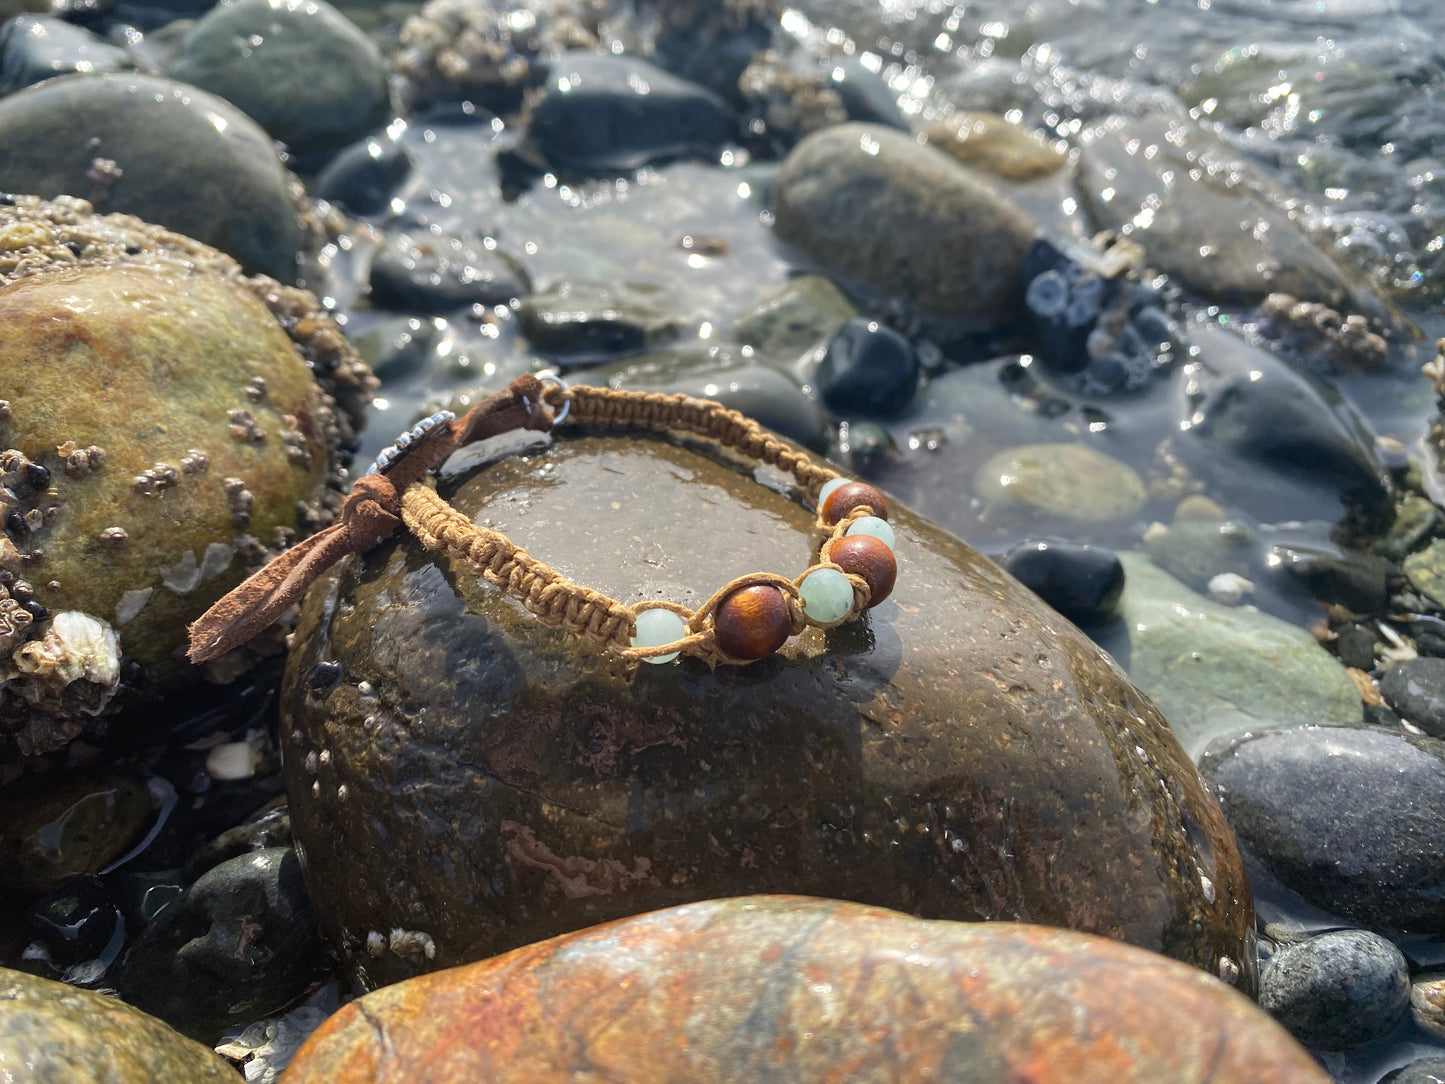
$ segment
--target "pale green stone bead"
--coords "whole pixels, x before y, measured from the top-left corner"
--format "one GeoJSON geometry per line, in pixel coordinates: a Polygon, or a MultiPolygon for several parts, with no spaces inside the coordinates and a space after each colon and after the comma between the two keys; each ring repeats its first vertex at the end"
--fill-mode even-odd
{"type": "Polygon", "coordinates": [[[847,484],[851,480],[841,477],[832,480],[826,483],[821,487],[817,503],[818,508],[822,508],[826,502],[831,493],[842,486],[847,484]]]}
{"type": "MultiPolygon", "coordinates": [[[[681,639],[686,635],[686,626],[682,617],[666,609],[653,608],[640,611],[636,617],[636,632],[630,642],[633,647],[652,647],[671,643],[681,639]]],[[[647,658],[642,661],[659,664],[672,661],[678,657],[679,651],[664,655],[647,658]]]]}
{"type": "Polygon", "coordinates": [[[844,618],[851,610],[854,599],[853,585],[843,573],[835,569],[822,568],[808,574],[802,581],[799,588],[804,610],[808,618],[821,624],[830,624],[844,618]]]}
{"type": "Polygon", "coordinates": [[[884,543],[891,551],[895,551],[895,535],[893,529],[887,521],[878,517],[869,516],[860,518],[852,523],[845,532],[846,535],[866,535],[876,538],[884,543]]]}

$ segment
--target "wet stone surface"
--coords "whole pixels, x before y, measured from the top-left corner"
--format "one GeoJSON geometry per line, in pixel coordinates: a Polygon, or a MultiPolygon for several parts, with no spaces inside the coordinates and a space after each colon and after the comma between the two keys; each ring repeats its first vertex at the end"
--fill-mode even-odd
{"type": "Polygon", "coordinates": [[[1299,943],[1283,946],[1262,966],[1260,1004],[1303,1043],[1319,1048],[1336,1050],[1360,1045],[1390,1034],[1408,1014],[1410,987],[1407,961],[1396,946],[1379,935],[1360,930],[1325,932],[1299,943]]]}
{"type": "MultiPolygon", "coordinates": [[[[896,906],[927,917],[1011,918],[1088,930],[1159,950],[1252,986],[1248,892],[1218,811],[1153,709],[1091,644],[977,554],[905,511],[894,514],[901,573],[892,597],[857,622],[790,641],[777,656],[742,669],[680,663],[633,672],[539,623],[465,569],[404,542],[350,564],[308,597],[284,692],[283,734],[293,823],[324,929],[354,970],[374,984],[480,957],[592,923],[702,897],[782,890],[896,906]],[[340,667],[337,683],[318,689],[307,679],[319,664],[340,667]]],[[[810,563],[811,512],[715,460],[662,441],[600,436],[561,441],[537,455],[505,458],[442,492],[563,574],[628,603],[656,596],[695,606],[731,576],[764,569],[796,575],[810,563]]]]}
{"type": "Polygon", "coordinates": [[[674,908],[521,949],[496,959],[396,984],[343,1008],[302,1049],[287,1078],[296,1084],[386,1082],[454,1076],[510,1082],[563,1082],[587,1075],[634,1079],[645,1065],[648,1080],[819,1080],[844,1070],[850,1079],[925,1078],[952,1084],[1056,1084],[1097,1078],[1100,1065],[1117,1084],[1194,1080],[1205,1064],[1223,1080],[1249,1080],[1264,1084],[1325,1084],[1329,1077],[1264,1014],[1217,982],[1169,960],[1097,938],[1028,925],[925,922],[876,907],[784,896],[757,896],[674,908]]]}
{"type": "Polygon", "coordinates": [[[1445,742],[1378,727],[1305,726],[1263,731],[1213,745],[1201,759],[1201,770],[1215,791],[1240,842],[1274,877],[1312,903],[1372,928],[1436,932],[1445,914],[1445,861],[1435,843],[1445,829],[1445,742]]]}
{"type": "Polygon", "coordinates": [[[181,1035],[154,1018],[118,1000],[18,972],[0,968],[0,1066],[19,1068],[23,1078],[59,1082],[106,1080],[118,1084],[145,1084],[158,1080],[190,1081],[196,1084],[235,1084],[236,1074],[228,1064],[204,1046],[181,1035]]]}
{"type": "Polygon", "coordinates": [[[263,273],[288,283],[294,280],[301,231],[284,171],[269,137],[248,117],[214,95],[156,76],[123,74],[77,74],[50,81],[0,99],[0,143],[9,149],[0,161],[0,190],[52,197],[63,194],[90,199],[101,211],[133,214],[209,244],[238,259],[247,273],[263,273]],[[111,167],[96,168],[97,160],[111,162],[111,167]]]}

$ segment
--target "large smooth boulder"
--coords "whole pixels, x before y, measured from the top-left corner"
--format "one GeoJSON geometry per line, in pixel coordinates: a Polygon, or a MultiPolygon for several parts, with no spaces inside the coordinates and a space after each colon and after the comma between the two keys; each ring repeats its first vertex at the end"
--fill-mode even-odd
{"type": "MultiPolygon", "coordinates": [[[[343,566],[307,595],[283,687],[283,743],[294,830],[324,931],[353,968],[375,983],[480,958],[609,919],[710,897],[792,891],[900,908],[928,918],[1023,920],[1086,930],[1158,950],[1253,986],[1249,893],[1235,847],[1216,805],[1154,707],[1092,643],[982,556],[905,509],[894,509],[901,573],[892,595],[860,621],[792,639],[778,655],[750,666],[709,668],[696,660],[630,667],[540,623],[461,564],[429,553],[407,535],[343,566]]],[[[586,434],[446,480],[443,495],[570,577],[628,603],[656,596],[695,606],[734,576],[762,570],[798,575],[814,556],[813,513],[722,459],[660,439],[586,434]]]]}
{"type": "Polygon", "coordinates": [[[132,73],[69,74],[0,98],[0,192],[22,193],[51,198],[62,194],[90,200],[101,210],[135,215],[216,247],[238,260],[247,273],[261,273],[286,282],[294,281],[301,230],[287,175],[270,138],[254,121],[226,101],[196,87],[155,76],[132,73]]]}
{"type": "Polygon", "coordinates": [[[288,1084],[464,1079],[542,1084],[587,1078],[650,1082],[935,1080],[945,1084],[1192,1084],[1205,1079],[1277,1084],[1324,1084],[1329,1078],[1277,1024],[1225,985],[1157,955],[1075,933],[1010,923],[970,924],[922,921],[881,909],[794,896],[705,901],[524,947],[503,957],[390,986],[343,1008],[316,1032],[287,1071],[288,1084]]]}
{"type": "Polygon", "coordinates": [[[932,317],[970,327],[991,327],[1006,323],[1021,310],[1020,262],[1034,236],[1035,225],[1025,213],[995,192],[984,177],[933,146],[922,145],[909,135],[884,126],[849,123],[828,127],[803,139],[784,161],[772,191],[777,236],[797,248],[806,261],[864,291],[893,298],[932,317]]]}

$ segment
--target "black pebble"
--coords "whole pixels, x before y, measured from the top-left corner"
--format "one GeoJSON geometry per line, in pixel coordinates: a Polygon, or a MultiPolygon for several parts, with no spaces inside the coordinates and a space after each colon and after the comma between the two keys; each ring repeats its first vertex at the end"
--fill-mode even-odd
{"type": "Polygon", "coordinates": [[[307,679],[308,687],[314,690],[326,690],[335,686],[340,679],[342,670],[340,662],[328,660],[318,663],[312,670],[307,679]]]}
{"type": "Polygon", "coordinates": [[[29,912],[27,922],[31,935],[44,944],[54,965],[65,967],[101,957],[114,940],[117,954],[124,935],[124,925],[120,910],[103,880],[90,876],[74,876],[63,881],[36,903],[29,912]]]}
{"type": "Polygon", "coordinates": [[[1330,1050],[1348,1049],[1388,1035],[1405,1019],[1409,1006],[1410,984],[1407,961],[1396,946],[1381,936],[1360,929],[1322,933],[1305,941],[1283,947],[1262,967],[1260,1004],[1304,1044],[1330,1050]]]}
{"type": "Polygon", "coordinates": [[[896,414],[910,403],[917,389],[919,365],[916,353],[907,339],[891,329],[862,317],[849,319],[829,342],[815,374],[820,397],[829,410],[843,416],[867,415],[884,416],[896,414]]]}
{"type": "Polygon", "coordinates": [[[1386,671],[1380,681],[1381,693],[1390,705],[1412,723],[1435,737],[1445,737],[1445,658],[1418,657],[1400,663],[1386,671]]]}
{"type": "Polygon", "coordinates": [[[1056,610],[1079,625],[1099,624],[1112,618],[1124,588],[1125,574],[1118,557],[1109,549],[1078,543],[1033,539],[1016,545],[1003,557],[1002,566],[1011,574],[1056,610]]]}
{"type": "Polygon", "coordinates": [[[406,150],[389,140],[367,139],[342,151],[317,178],[315,192],[316,197],[340,204],[353,214],[370,215],[385,211],[394,195],[413,170],[413,160],[406,150]]]}

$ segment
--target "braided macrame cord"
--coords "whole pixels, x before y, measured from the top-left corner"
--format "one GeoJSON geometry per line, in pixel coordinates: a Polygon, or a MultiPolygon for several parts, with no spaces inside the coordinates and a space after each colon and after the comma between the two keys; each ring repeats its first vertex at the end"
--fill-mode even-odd
{"type": "MultiPolygon", "coordinates": [[[[519,601],[543,623],[562,629],[630,662],[682,653],[713,663],[740,664],[754,660],[731,655],[719,645],[713,619],[719,606],[741,589],[756,586],[776,587],[788,605],[789,635],[796,635],[811,625],[825,629],[851,620],[871,602],[871,588],[863,576],[847,572],[826,558],[830,548],[856,521],[887,510],[860,503],[835,523],[824,523],[821,510],[817,526],[827,534],[821,561],[793,580],[774,573],[752,573],[729,580],[695,610],[663,599],[628,605],[566,577],[516,546],[506,535],[479,525],[450,506],[428,481],[412,484],[402,495],[402,519],[423,546],[464,562],[475,574],[519,601]],[[831,568],[848,577],[854,600],[846,615],[825,623],[807,618],[800,590],[803,577],[819,568],[831,568]],[[680,616],[686,635],[665,644],[632,646],[638,613],[659,608],[680,616]]],[[[542,397],[558,416],[553,428],[635,429],[693,434],[789,473],[814,501],[824,485],[843,476],[816,464],[747,417],[714,402],[677,394],[636,392],[548,383],[542,397]]]]}
{"type": "Polygon", "coordinates": [[[768,655],[808,627],[828,628],[850,621],[891,592],[896,572],[885,498],[875,489],[817,464],[746,417],[717,403],[687,396],[565,385],[555,378],[523,377],[479,404],[461,420],[444,411],[425,420],[385,451],[353,488],[340,523],[294,547],[221,600],[191,627],[191,659],[201,663],[241,644],[285,610],[325,568],[345,554],[366,552],[402,524],[428,549],[464,564],[476,575],[522,603],[536,617],[626,661],[666,662],[683,653],[713,664],[743,664],[768,655]],[[458,446],[522,427],[542,432],[561,428],[628,429],[691,434],[788,473],[818,508],[817,527],[824,536],[817,561],[795,578],[759,571],[729,580],[695,610],[661,599],[628,605],[571,580],[515,545],[506,535],[477,524],[441,498],[430,475],[458,446]],[[641,637],[639,622],[646,615],[650,633],[641,637]]]}

